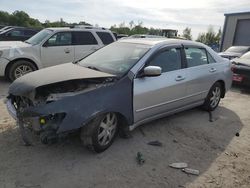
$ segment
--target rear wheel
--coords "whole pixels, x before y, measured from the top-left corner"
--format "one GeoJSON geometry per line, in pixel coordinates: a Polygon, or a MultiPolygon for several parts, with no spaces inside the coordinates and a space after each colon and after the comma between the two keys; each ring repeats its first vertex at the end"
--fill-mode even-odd
{"type": "Polygon", "coordinates": [[[9,69],[8,74],[9,79],[12,81],[13,81],[18,78],[28,73],[35,71],[37,69],[35,65],[32,63],[28,61],[24,60],[18,60],[13,63],[9,69]]]}
{"type": "Polygon", "coordinates": [[[208,111],[212,111],[216,109],[220,101],[222,93],[222,87],[220,83],[218,82],[216,82],[211,88],[205,101],[203,105],[204,109],[208,111]]]}
{"type": "Polygon", "coordinates": [[[118,129],[118,118],[116,114],[114,113],[106,113],[106,114],[98,116],[87,125],[82,128],[81,133],[81,139],[83,143],[87,148],[99,153],[100,152],[102,152],[108,148],[113,142],[117,133],[118,129]]]}

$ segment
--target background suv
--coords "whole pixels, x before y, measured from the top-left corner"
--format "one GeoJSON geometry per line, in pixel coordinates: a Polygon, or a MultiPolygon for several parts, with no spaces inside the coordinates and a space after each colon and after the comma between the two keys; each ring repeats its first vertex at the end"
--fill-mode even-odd
{"type": "Polygon", "coordinates": [[[95,28],[89,26],[85,28],[50,28],[44,29],[29,39],[23,42],[0,42],[0,76],[4,76],[8,78],[12,81],[21,76],[25,74],[42,68],[56,65],[71,62],[75,62],[85,57],[91,53],[102,47],[115,41],[116,40],[112,32],[108,30],[101,28],[95,28]]]}

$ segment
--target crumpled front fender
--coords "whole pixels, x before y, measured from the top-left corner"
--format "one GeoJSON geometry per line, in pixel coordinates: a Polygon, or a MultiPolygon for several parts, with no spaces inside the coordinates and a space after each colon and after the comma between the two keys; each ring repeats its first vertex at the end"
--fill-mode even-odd
{"type": "Polygon", "coordinates": [[[108,112],[116,112],[122,114],[126,118],[128,123],[131,124],[133,123],[132,93],[132,81],[128,77],[124,77],[124,78],[111,85],[104,86],[88,92],[76,95],[77,96],[66,97],[60,100],[43,105],[39,106],[26,108],[22,113],[22,117],[27,117],[44,116],[52,114],[61,113],[66,113],[65,117],[59,126],[58,133],[77,129],[81,127],[98,114],[108,112]]]}

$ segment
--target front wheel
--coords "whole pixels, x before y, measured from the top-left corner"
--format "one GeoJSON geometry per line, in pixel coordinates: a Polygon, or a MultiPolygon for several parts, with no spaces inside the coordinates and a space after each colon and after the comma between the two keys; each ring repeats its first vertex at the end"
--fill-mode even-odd
{"type": "Polygon", "coordinates": [[[98,116],[89,123],[82,128],[81,133],[81,139],[83,143],[87,148],[92,150],[98,153],[102,152],[108,148],[113,142],[117,133],[118,129],[118,118],[116,114],[114,113],[106,113],[106,114],[98,116]]]}
{"type": "Polygon", "coordinates": [[[220,101],[222,93],[222,88],[220,83],[218,82],[216,82],[211,88],[203,105],[203,108],[208,111],[212,111],[216,109],[220,101]]]}
{"type": "Polygon", "coordinates": [[[13,81],[18,78],[26,74],[36,70],[36,68],[34,64],[28,61],[24,60],[18,60],[13,63],[9,69],[8,76],[11,81],[13,81]]]}

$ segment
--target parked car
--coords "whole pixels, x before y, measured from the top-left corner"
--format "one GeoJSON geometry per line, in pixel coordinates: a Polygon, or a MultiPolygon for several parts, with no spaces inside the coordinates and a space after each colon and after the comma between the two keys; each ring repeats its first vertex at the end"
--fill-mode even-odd
{"type": "Polygon", "coordinates": [[[233,83],[236,84],[244,86],[250,86],[250,52],[247,52],[239,58],[236,58],[232,60],[232,65],[233,63],[232,69],[234,74],[233,75],[233,83]]]}
{"type": "Polygon", "coordinates": [[[5,27],[5,25],[0,25],[0,32],[1,30],[1,29],[5,27]]]}
{"type": "Polygon", "coordinates": [[[154,35],[140,34],[134,34],[136,35],[132,35],[127,38],[166,38],[164,36],[154,35]]]}
{"type": "Polygon", "coordinates": [[[4,76],[10,80],[14,80],[19,77],[23,75],[41,68],[47,67],[70,62],[77,61],[95,51],[103,46],[115,41],[115,37],[113,35],[111,31],[103,29],[62,28],[48,28],[41,31],[29,39],[23,42],[0,42],[0,76],[4,76]]]}
{"type": "Polygon", "coordinates": [[[3,30],[0,34],[0,41],[24,41],[35,35],[35,34],[39,32],[39,30],[37,29],[28,28],[20,27],[10,27],[10,28],[3,30]]]}
{"type": "Polygon", "coordinates": [[[248,46],[232,46],[230,47],[226,50],[227,51],[221,52],[219,54],[220,56],[226,58],[230,59],[230,60],[237,57],[241,57],[242,55],[250,50],[250,47],[248,46]]]}
{"type": "Polygon", "coordinates": [[[0,29],[0,33],[4,31],[5,30],[12,28],[14,26],[4,26],[0,29]]]}
{"type": "Polygon", "coordinates": [[[119,39],[124,38],[129,36],[125,34],[124,34],[117,34],[117,39],[119,39]]]}
{"type": "MultiPolygon", "coordinates": [[[[11,115],[18,120],[22,134],[26,125],[31,126],[34,131],[39,132],[43,143],[47,143],[61,135],[74,131],[81,130],[81,137],[83,144],[97,152],[101,152],[108,148],[113,142],[118,130],[124,133],[142,124],[161,117],[198,106],[202,106],[207,110],[211,111],[215,109],[231,85],[232,81],[231,62],[222,58],[210,48],[200,43],[189,41],[173,39],[128,39],[120,40],[105,47],[88,56],[77,63],[69,63],[44,69],[31,73],[19,78],[10,85],[7,107],[11,115]]],[[[26,136],[23,134],[25,142],[29,143],[26,136]]]]}

